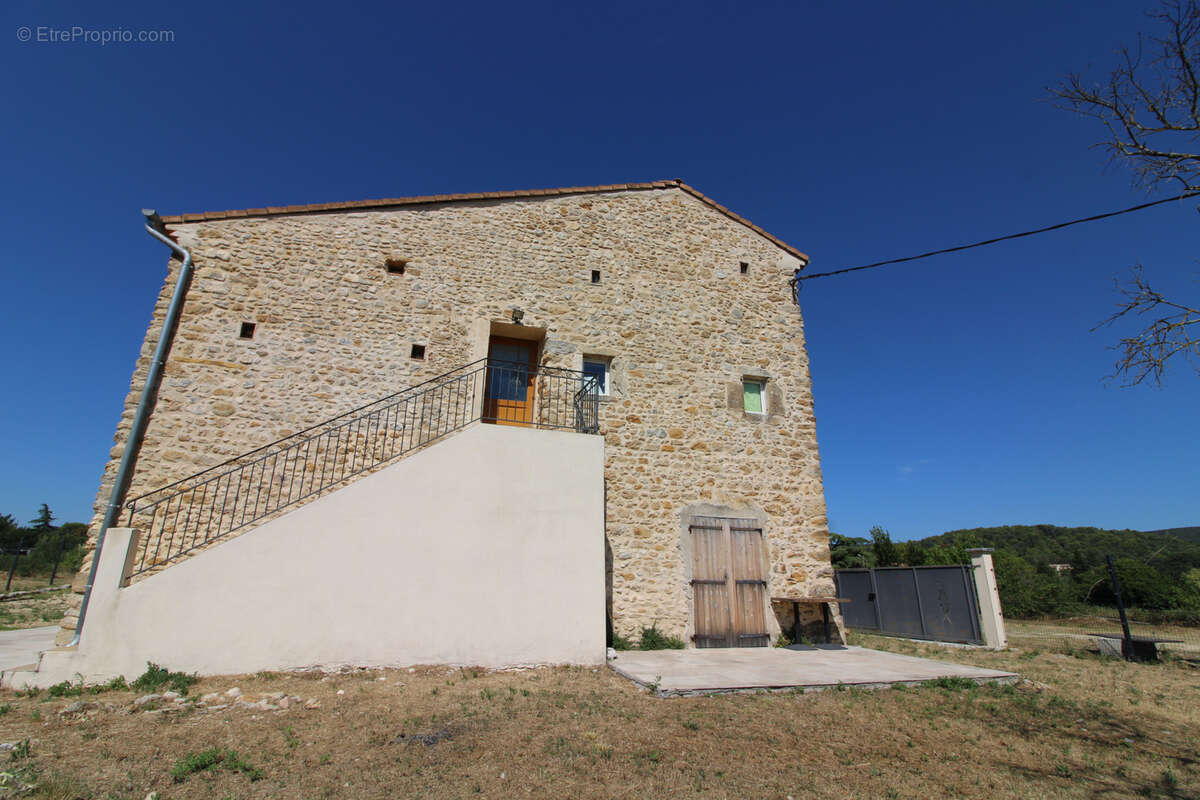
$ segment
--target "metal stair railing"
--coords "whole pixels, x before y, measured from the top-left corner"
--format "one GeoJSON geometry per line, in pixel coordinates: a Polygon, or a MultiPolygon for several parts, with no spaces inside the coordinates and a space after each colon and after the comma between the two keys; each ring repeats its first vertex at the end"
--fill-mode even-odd
{"type": "Polygon", "coordinates": [[[128,525],[144,532],[133,576],[159,568],[232,533],[345,484],[357,477],[478,421],[596,434],[599,429],[599,387],[596,378],[574,370],[482,359],[323,422],[128,501],[128,525]]]}

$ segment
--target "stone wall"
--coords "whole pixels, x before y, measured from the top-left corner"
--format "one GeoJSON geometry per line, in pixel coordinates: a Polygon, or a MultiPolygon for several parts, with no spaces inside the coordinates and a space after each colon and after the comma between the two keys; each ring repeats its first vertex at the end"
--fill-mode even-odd
{"type": "MultiPolygon", "coordinates": [[[[690,566],[680,555],[685,508],[701,503],[765,520],[772,594],[833,594],[826,516],[801,313],[791,300],[788,280],[800,262],[777,245],[677,187],[523,199],[442,203],[383,210],[230,219],[170,225],[171,233],[194,254],[196,272],[129,496],[133,497],[480,357],[490,331],[521,309],[526,330],[544,329],[541,363],[578,369],[585,354],[612,359],[612,395],[601,404],[601,432],[606,438],[607,529],[614,628],[627,637],[654,623],[667,634],[690,637],[690,566]],[[743,412],[740,381],[749,375],[767,380],[767,414],[743,412]],[[389,258],[407,261],[404,274],[389,274],[384,265],[389,258]],[[242,322],[256,323],[253,339],[238,338],[242,322]],[[413,343],[425,345],[424,360],[410,358],[413,343]]],[[[173,260],[153,317],[95,507],[98,523],[180,263],[173,260]]]]}

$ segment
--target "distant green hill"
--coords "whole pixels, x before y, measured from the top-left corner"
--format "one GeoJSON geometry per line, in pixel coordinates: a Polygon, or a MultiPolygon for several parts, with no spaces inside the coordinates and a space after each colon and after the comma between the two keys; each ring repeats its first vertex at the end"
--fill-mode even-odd
{"type": "Polygon", "coordinates": [[[1172,536],[1196,543],[1200,544],[1200,526],[1193,526],[1191,527],[1185,527],[1173,528],[1150,531],[1148,533],[1172,536]]]}
{"type": "MultiPolygon", "coordinates": [[[[1004,550],[1043,570],[1050,564],[1069,564],[1076,574],[1104,565],[1106,555],[1111,554],[1115,559],[1128,558],[1150,565],[1176,580],[1189,570],[1200,566],[1200,542],[1173,533],[1102,529],[1091,527],[1065,527],[1043,524],[979,528],[957,530],[920,540],[920,544],[927,547],[990,547],[1004,550]]],[[[1200,533],[1200,528],[1175,529],[1200,533]]]]}
{"type": "Polygon", "coordinates": [[[1167,615],[1174,622],[1200,624],[1200,543],[1172,534],[1126,530],[1109,530],[1090,527],[1063,527],[1045,524],[978,528],[952,531],[908,544],[932,552],[951,553],[974,547],[993,547],[998,587],[1006,615],[1017,617],[1068,614],[1088,606],[1111,605],[1115,602],[1104,557],[1113,556],[1126,605],[1167,615]],[[1070,565],[1061,571],[1049,565],[1070,565]]]}
{"type": "Polygon", "coordinates": [[[1200,542],[1191,539],[1200,529],[1188,528],[1149,532],[1042,524],[976,528],[951,531],[919,540],[894,543],[882,527],[872,528],[870,539],[831,534],[831,560],[836,568],[938,565],[966,563],[968,548],[992,547],[998,587],[1005,615],[1015,617],[1077,614],[1098,606],[1108,607],[1116,604],[1105,556],[1112,555],[1125,604],[1157,619],[1200,626],[1200,542]]]}

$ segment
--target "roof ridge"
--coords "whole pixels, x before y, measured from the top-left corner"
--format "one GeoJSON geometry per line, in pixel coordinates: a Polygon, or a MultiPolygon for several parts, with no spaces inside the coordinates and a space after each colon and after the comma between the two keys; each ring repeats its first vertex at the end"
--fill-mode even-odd
{"type": "Polygon", "coordinates": [[[594,193],[678,188],[726,216],[742,224],[798,258],[806,265],[810,259],[807,255],[703,194],[680,179],[647,182],[491,192],[447,194],[299,205],[280,206],[161,216],[164,224],[176,224],[255,217],[283,216],[299,214],[385,208],[413,205],[486,200],[503,200],[594,193]]]}

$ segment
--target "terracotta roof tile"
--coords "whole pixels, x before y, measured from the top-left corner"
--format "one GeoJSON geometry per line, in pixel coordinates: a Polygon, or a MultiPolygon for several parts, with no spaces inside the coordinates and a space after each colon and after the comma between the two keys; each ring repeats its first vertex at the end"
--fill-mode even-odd
{"type": "Polygon", "coordinates": [[[579,194],[678,188],[726,216],[742,224],[798,258],[806,265],[809,259],[807,255],[718,203],[679,179],[650,182],[494,192],[451,194],[343,202],[284,206],[163,216],[163,223],[175,224],[260,216],[277,216],[368,208],[377,208],[467,201],[511,199],[579,194]]]}

